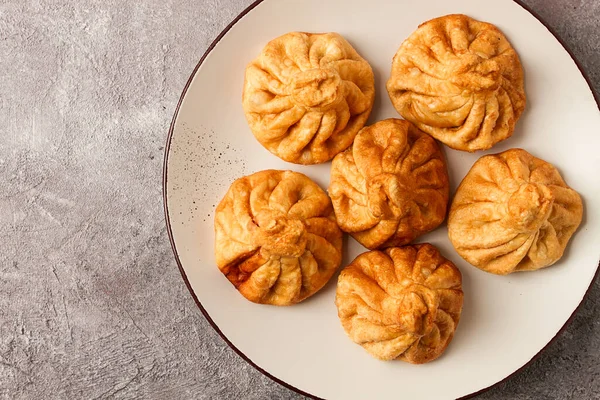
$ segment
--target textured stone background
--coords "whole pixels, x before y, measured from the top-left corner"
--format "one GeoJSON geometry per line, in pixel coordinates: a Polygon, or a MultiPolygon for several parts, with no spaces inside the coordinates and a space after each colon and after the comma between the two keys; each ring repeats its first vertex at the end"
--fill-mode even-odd
{"type": "MultiPolygon", "coordinates": [[[[198,398],[203,399],[297,399],[302,398],[258,373],[230,350],[204,319],[186,289],[178,271],[167,238],[162,210],[161,181],[163,149],[169,123],[180,93],[192,69],[213,39],[252,0],[0,0],[0,399],[198,398]]],[[[600,399],[600,288],[597,281],[571,325],[539,358],[518,375],[478,398],[485,399],[600,399]]],[[[600,92],[600,1],[526,0],[566,42],[589,75],[596,90],[600,92]]]]}

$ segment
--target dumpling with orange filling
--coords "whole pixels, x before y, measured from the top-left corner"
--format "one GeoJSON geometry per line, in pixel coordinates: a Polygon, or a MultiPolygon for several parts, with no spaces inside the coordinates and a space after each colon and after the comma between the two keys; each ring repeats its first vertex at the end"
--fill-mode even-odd
{"type": "Polygon", "coordinates": [[[342,234],[336,223],[331,203],[326,193],[315,183],[303,174],[290,171],[266,170],[236,180],[217,207],[215,217],[215,253],[217,266],[242,295],[252,302],[276,305],[289,305],[300,302],[320,290],[332,276],[341,263],[342,234]]]}

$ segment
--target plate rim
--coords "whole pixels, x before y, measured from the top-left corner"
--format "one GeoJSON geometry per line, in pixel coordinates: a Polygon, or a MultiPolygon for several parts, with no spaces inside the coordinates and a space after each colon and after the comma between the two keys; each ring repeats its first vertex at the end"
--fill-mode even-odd
{"type": "MultiPolygon", "coordinates": [[[[197,72],[207,57],[220,41],[237,22],[265,0],[255,0],[233,19],[210,44],[194,68],[186,82],[177,104],[169,127],[164,150],[162,189],[164,214],[167,232],[176,263],[187,288],[204,317],[212,327],[232,350],[246,362],[262,374],[284,387],[296,393],[315,400],[326,400],[322,398],[298,388],[280,379],[268,372],[253,361],[230,341],[210,316],[199,300],[192,287],[179,257],[174,238],[169,214],[167,186],[168,159],[173,135],[181,106],[189,88],[197,72]]],[[[499,381],[491,385],[456,399],[461,400],[471,399],[507,381],[527,367],[543,353],[550,345],[554,343],[563,332],[572,322],[575,316],[587,299],[600,273],[600,259],[593,277],[580,302],[564,324],[550,340],[529,360],[520,367],[499,381]]],[[[547,29],[569,55],[579,70],[592,94],[599,112],[600,110],[600,94],[594,90],[589,76],[561,37],[556,34],[540,15],[521,0],[512,0],[533,16],[547,29]]]]}

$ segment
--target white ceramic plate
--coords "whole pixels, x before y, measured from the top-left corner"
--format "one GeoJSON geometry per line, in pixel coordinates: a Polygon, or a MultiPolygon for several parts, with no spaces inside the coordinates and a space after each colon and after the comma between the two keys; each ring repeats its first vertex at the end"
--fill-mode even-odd
{"type": "MultiPolygon", "coordinates": [[[[226,29],[201,60],[182,96],[168,139],[165,166],[165,194],[167,222],[177,260],[189,287],[208,320],[245,359],[281,383],[304,394],[331,399],[450,399],[472,394],[501,381],[523,366],[552,340],[580,304],[595,275],[599,261],[600,215],[600,151],[600,112],[588,84],[570,55],[540,21],[513,0],[420,0],[267,0],[252,6],[226,29]],[[377,96],[369,123],[396,116],[385,89],[392,58],[402,41],[422,22],[449,13],[463,13],[495,24],[505,33],[520,55],[525,71],[528,104],[513,137],[493,147],[493,153],[519,146],[557,166],[566,182],[581,193],[585,203],[584,220],[560,263],[544,270],[501,277],[485,273],[462,261],[449,243],[445,226],[420,239],[437,245],[463,272],[465,298],[464,309],[454,340],[441,358],[423,366],[377,361],[346,337],[337,317],[334,301],[336,277],[311,299],[289,308],[256,305],[244,299],[215,267],[213,251],[213,212],[233,179],[264,169],[291,169],[307,174],[326,189],[331,165],[301,166],[287,163],[270,154],[253,137],[243,116],[241,94],[245,67],[270,39],[290,31],[339,32],[370,62],[375,72],[377,96]]],[[[469,154],[446,149],[453,191],[476,159],[487,152],[469,154]]],[[[347,239],[344,264],[365,250],[352,239],[347,239]]]]}

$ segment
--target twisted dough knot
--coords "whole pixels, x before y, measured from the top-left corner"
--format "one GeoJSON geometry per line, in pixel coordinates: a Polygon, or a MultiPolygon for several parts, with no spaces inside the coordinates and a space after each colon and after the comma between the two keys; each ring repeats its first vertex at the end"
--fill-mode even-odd
{"type": "Polygon", "coordinates": [[[413,363],[422,363],[430,361],[441,355],[451,340],[459,321],[463,303],[462,278],[459,270],[449,261],[442,257],[436,248],[428,243],[363,253],[350,263],[340,274],[336,294],[336,303],[339,317],[346,332],[351,339],[362,346],[374,357],[385,360],[398,359],[413,363]]]}
{"type": "Polygon", "coordinates": [[[537,231],[548,218],[552,209],[554,197],[550,189],[544,185],[532,183],[525,183],[520,186],[518,190],[511,195],[507,202],[507,208],[509,216],[506,221],[512,226],[517,226],[526,231],[537,231]]]}
{"type": "Polygon", "coordinates": [[[252,132],[260,143],[272,153],[286,161],[301,164],[314,164],[326,162],[351,145],[357,132],[364,126],[373,106],[375,90],[373,73],[370,66],[343,37],[336,33],[316,34],[293,32],[277,38],[268,43],[257,58],[247,66],[242,99],[245,115],[252,132]]]}
{"type": "Polygon", "coordinates": [[[511,136],[517,121],[524,110],[526,101],[522,68],[517,54],[503,34],[493,25],[475,20],[463,15],[448,15],[424,23],[401,45],[394,58],[390,77],[387,83],[388,94],[397,111],[406,119],[412,122],[425,132],[454,149],[468,151],[484,150],[511,136]]]}
{"type": "Polygon", "coordinates": [[[305,175],[290,171],[266,170],[238,179],[231,186],[217,208],[215,216],[215,255],[217,266],[245,298],[257,303],[280,305],[289,305],[302,301],[322,288],[341,264],[342,234],[336,223],[330,201],[325,192],[305,175]]]}
{"type": "Polygon", "coordinates": [[[325,111],[337,105],[343,98],[344,92],[340,75],[334,70],[330,68],[323,69],[317,68],[299,72],[292,78],[291,89],[292,95],[295,102],[300,105],[325,111]]]}
{"type": "Polygon", "coordinates": [[[277,256],[300,257],[305,251],[307,243],[307,237],[304,223],[300,220],[287,218],[284,214],[276,210],[261,210],[254,217],[258,229],[252,240],[254,245],[261,248],[261,251],[265,257],[277,256]]]}
{"type": "Polygon", "coordinates": [[[448,231],[450,240],[459,254],[471,264],[485,271],[503,275],[517,271],[534,270],[550,266],[561,258],[569,241],[581,222],[583,213],[583,203],[578,193],[566,184],[555,167],[521,149],[512,149],[501,153],[482,157],[476,161],[461,183],[455,195],[448,218],[448,231]]]}
{"type": "Polygon", "coordinates": [[[367,204],[370,212],[375,218],[382,219],[398,219],[403,217],[410,212],[410,204],[413,200],[411,194],[410,186],[408,184],[401,182],[401,177],[396,174],[388,173],[383,173],[370,178],[367,182],[367,204]]]}
{"type": "Polygon", "coordinates": [[[404,288],[401,293],[397,312],[399,316],[398,320],[402,321],[402,325],[406,328],[407,331],[419,336],[423,336],[432,331],[435,323],[439,301],[438,297],[435,292],[425,286],[413,283],[404,288]]]}

